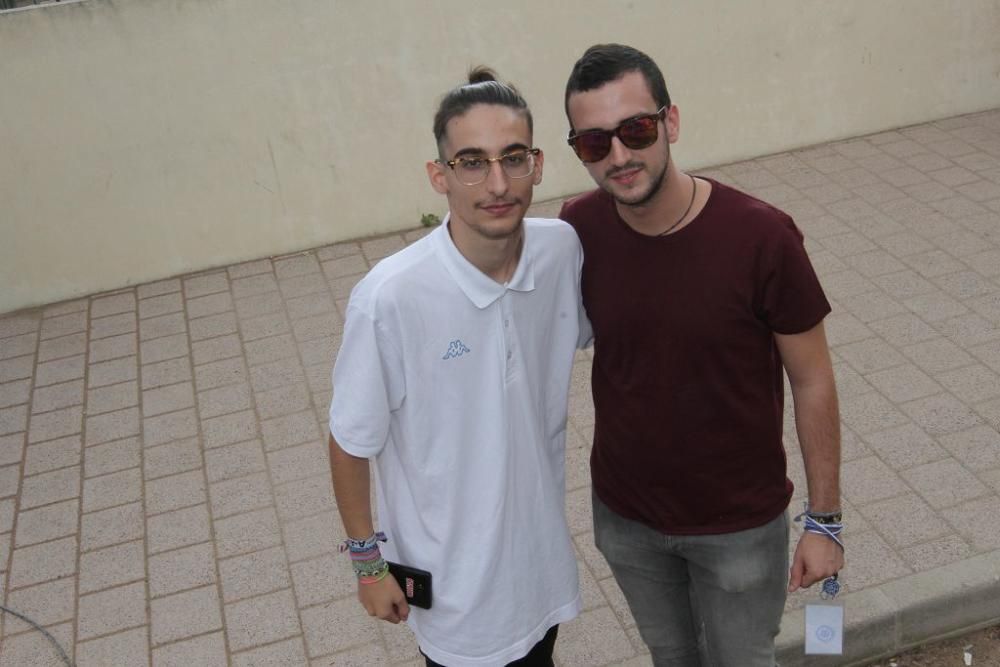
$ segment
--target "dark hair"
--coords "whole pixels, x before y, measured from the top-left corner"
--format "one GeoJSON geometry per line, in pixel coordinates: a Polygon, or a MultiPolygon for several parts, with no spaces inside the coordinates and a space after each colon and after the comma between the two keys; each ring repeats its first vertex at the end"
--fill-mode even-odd
{"type": "Polygon", "coordinates": [[[646,54],[632,47],[619,44],[597,44],[587,49],[583,55],[574,65],[566,86],[564,105],[568,117],[568,101],[572,93],[589,91],[616,80],[630,72],[637,71],[642,74],[649,90],[658,107],[671,106],[670,98],[662,72],[653,60],[646,54]]]}
{"type": "Polygon", "coordinates": [[[468,83],[452,89],[442,99],[435,115],[433,129],[436,142],[440,148],[446,133],[447,123],[453,118],[464,115],[475,105],[482,104],[506,106],[523,112],[527,120],[529,132],[533,132],[533,123],[531,113],[525,100],[513,86],[499,81],[495,72],[484,66],[477,66],[468,73],[468,83]]]}

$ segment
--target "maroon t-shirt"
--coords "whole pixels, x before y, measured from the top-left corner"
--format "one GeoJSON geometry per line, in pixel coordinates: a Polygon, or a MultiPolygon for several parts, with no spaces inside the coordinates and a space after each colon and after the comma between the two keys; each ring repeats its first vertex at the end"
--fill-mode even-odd
{"type": "Polygon", "coordinates": [[[593,487],[599,498],[615,512],[669,534],[707,534],[733,532],[763,525],[785,510],[792,493],[782,441],[783,395],[782,366],[772,333],[803,333],[819,323],[831,310],[803,246],[803,237],[788,214],[719,182],[711,181],[713,190],[703,210],[687,226],[668,236],[652,237],[637,233],[620,218],[610,195],[598,189],[565,203],[560,216],[576,228],[584,249],[582,296],[596,336],[592,383],[596,412],[595,439],[591,457],[593,487]]]}

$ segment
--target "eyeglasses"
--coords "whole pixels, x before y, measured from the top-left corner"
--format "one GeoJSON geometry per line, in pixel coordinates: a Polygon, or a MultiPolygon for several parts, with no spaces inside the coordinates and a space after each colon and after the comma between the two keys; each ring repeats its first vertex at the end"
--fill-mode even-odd
{"type": "Polygon", "coordinates": [[[612,130],[591,130],[569,135],[568,141],[581,161],[587,163],[600,161],[610,153],[613,137],[617,137],[627,148],[634,150],[644,149],[656,142],[658,138],[658,124],[665,116],[667,107],[663,106],[655,113],[637,116],[625,120],[612,130]]]}
{"type": "Polygon", "coordinates": [[[439,164],[444,164],[451,168],[460,182],[465,185],[470,186],[478,185],[487,179],[491,164],[498,161],[505,175],[513,180],[528,177],[534,172],[535,164],[535,157],[542,151],[538,148],[514,150],[495,157],[473,156],[465,156],[446,161],[436,160],[439,164]]]}

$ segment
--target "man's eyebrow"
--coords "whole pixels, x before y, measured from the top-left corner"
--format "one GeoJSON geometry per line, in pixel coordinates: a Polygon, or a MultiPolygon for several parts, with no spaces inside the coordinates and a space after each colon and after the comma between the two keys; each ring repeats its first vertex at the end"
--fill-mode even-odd
{"type": "MultiPolygon", "coordinates": [[[[488,152],[483,149],[476,147],[469,147],[459,150],[452,159],[456,159],[460,157],[475,156],[486,156],[488,152]]],[[[520,142],[515,142],[504,147],[501,151],[501,155],[517,150],[524,150],[530,147],[520,142]]]]}
{"type": "Polygon", "coordinates": [[[610,132],[618,128],[622,124],[635,119],[654,115],[658,112],[654,111],[655,112],[643,112],[632,115],[618,121],[613,128],[608,128],[596,127],[574,130],[573,134],[577,135],[590,132],[610,132]]]}

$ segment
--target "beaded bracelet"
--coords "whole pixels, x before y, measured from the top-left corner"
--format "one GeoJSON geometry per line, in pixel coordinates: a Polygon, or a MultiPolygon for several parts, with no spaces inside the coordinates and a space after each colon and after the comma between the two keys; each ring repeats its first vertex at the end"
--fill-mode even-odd
{"type": "MultiPolygon", "coordinates": [[[[839,536],[844,529],[841,512],[821,513],[814,513],[810,512],[807,505],[804,511],[793,519],[797,522],[802,521],[804,531],[825,536],[831,539],[845,551],[845,547],[839,536]]],[[[841,587],[837,573],[823,580],[820,597],[827,600],[834,598],[839,592],[841,587]]]]}
{"type": "Polygon", "coordinates": [[[349,538],[340,545],[340,552],[349,551],[353,569],[360,583],[365,584],[376,583],[385,577],[388,572],[388,565],[382,557],[377,542],[386,542],[388,537],[382,532],[377,532],[362,540],[349,538]]]}

